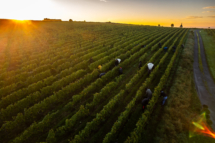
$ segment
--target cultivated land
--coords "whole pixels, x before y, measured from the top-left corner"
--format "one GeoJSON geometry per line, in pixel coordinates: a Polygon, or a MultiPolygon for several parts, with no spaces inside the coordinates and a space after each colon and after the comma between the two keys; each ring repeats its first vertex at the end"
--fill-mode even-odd
{"type": "Polygon", "coordinates": [[[164,89],[168,93],[171,86],[183,48],[181,46],[185,41],[190,29],[126,25],[106,23],[64,22],[34,22],[29,24],[17,23],[12,23],[1,26],[0,33],[1,54],[0,83],[1,87],[0,92],[0,107],[1,111],[0,122],[0,138],[1,142],[5,143],[10,141],[18,143],[49,142],[116,142],[137,142],[142,140],[142,134],[147,129],[146,125],[157,110],[153,109],[163,110],[160,106],[160,90],[164,89]],[[153,96],[148,105],[144,113],[142,113],[141,101],[145,96],[145,88],[148,87],[153,91],[153,96]],[[147,62],[154,62],[155,68],[149,77],[147,74],[147,62]],[[121,58],[121,62],[116,68],[114,65],[114,59],[121,58]],[[169,47],[168,51],[164,53],[163,48],[158,47],[158,42],[162,42],[162,47],[169,47]],[[138,64],[141,59],[143,63],[142,69],[138,69],[138,64]],[[107,72],[102,78],[98,78],[99,74],[103,72],[107,72]],[[119,67],[123,67],[123,74],[119,75],[119,67]],[[174,53],[172,48],[175,44],[177,48],[174,53]],[[97,69],[98,65],[102,65],[102,70],[97,69]],[[92,56],[93,62],[88,62],[92,56]]]}
{"type": "Polygon", "coordinates": [[[215,83],[215,55],[214,57],[215,49],[214,47],[215,43],[215,30],[209,29],[206,30],[201,30],[200,34],[201,34],[205,50],[205,52],[207,60],[208,65],[212,76],[214,80],[215,83]]]}

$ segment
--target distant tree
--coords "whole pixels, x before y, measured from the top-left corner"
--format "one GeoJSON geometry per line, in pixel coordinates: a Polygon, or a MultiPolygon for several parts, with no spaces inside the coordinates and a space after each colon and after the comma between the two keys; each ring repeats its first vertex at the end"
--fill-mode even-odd
{"type": "Polygon", "coordinates": [[[160,27],[160,24],[158,24],[158,27],[160,27]]]}
{"type": "Polygon", "coordinates": [[[69,22],[73,22],[73,20],[71,19],[69,19],[69,22]]]}
{"type": "Polygon", "coordinates": [[[50,19],[48,18],[44,18],[43,22],[44,21],[50,21],[50,19]]]}
{"type": "Polygon", "coordinates": [[[44,18],[43,22],[44,21],[63,21],[60,19],[56,19],[44,18]]]}
{"type": "Polygon", "coordinates": [[[84,22],[86,22],[85,19],[84,22]]]}
{"type": "Polygon", "coordinates": [[[181,22],[180,28],[183,28],[183,26],[181,22]]]}
{"type": "Polygon", "coordinates": [[[210,27],[207,28],[210,29],[210,27]]]}
{"type": "Polygon", "coordinates": [[[174,27],[174,24],[171,24],[171,27],[174,27]]]}

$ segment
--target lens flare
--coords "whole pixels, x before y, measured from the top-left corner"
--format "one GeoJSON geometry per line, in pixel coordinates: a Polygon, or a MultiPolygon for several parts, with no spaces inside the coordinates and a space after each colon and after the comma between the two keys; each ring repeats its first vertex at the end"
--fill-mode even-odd
{"type": "Polygon", "coordinates": [[[195,122],[192,122],[195,126],[202,130],[204,130],[204,127],[203,127],[199,124],[195,122]]]}
{"type": "Polygon", "coordinates": [[[213,132],[211,128],[207,125],[206,120],[206,114],[205,112],[201,114],[199,118],[198,118],[196,122],[194,122],[193,120],[192,125],[194,125],[192,128],[192,130],[189,135],[190,138],[194,136],[195,136],[195,132],[197,134],[199,134],[210,137],[215,139],[215,132],[213,132]]]}

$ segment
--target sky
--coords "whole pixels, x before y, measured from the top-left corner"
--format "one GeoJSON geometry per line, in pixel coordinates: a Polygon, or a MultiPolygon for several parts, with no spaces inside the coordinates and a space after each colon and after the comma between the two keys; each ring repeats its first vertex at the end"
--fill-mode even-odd
{"type": "Polygon", "coordinates": [[[179,27],[182,22],[184,27],[189,27],[206,28],[208,27],[215,28],[215,0],[0,0],[0,19],[8,19],[31,20],[41,20],[45,18],[49,18],[67,20],[72,19],[76,21],[82,21],[105,22],[109,21],[119,23],[137,24],[144,25],[154,25],[169,26],[174,22],[175,27],[179,27]]]}

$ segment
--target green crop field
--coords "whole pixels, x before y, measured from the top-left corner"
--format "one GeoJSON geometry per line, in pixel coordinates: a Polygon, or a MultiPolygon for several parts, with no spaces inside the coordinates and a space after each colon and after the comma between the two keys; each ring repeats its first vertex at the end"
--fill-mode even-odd
{"type": "Polygon", "coordinates": [[[171,83],[166,83],[172,80],[177,66],[177,62],[183,49],[181,45],[184,44],[189,30],[185,28],[172,28],[121,24],[107,23],[67,22],[35,22],[23,24],[11,22],[0,26],[0,121],[0,143],[26,143],[43,142],[52,143],[64,143],[69,142],[73,143],[82,142],[108,143],[119,142],[136,142],[140,141],[142,133],[146,124],[149,120],[155,106],[160,103],[160,92],[162,89],[169,88],[171,83]],[[145,97],[145,90],[148,87],[154,92],[146,110],[142,112],[141,100],[145,97]],[[155,67],[149,77],[148,75],[147,62],[155,63],[155,67]],[[114,65],[116,58],[120,58],[122,62],[117,66],[114,65]],[[123,74],[119,76],[119,69],[121,66],[123,70],[123,74]],[[143,65],[139,70],[138,65],[141,59],[143,65]],[[107,73],[99,79],[99,74],[104,72],[107,73]],[[168,47],[168,51],[164,52],[163,47],[168,47]],[[177,47],[174,53],[172,48],[174,45],[177,47]],[[157,45],[162,42],[162,49],[157,45]],[[97,69],[100,64],[102,66],[101,70],[97,69]],[[93,62],[89,62],[92,57],[93,62]]]}

